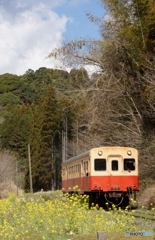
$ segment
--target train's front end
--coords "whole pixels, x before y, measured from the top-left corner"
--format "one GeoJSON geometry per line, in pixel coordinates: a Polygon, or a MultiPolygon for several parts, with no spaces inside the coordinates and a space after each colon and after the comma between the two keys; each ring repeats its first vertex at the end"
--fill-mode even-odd
{"type": "Polygon", "coordinates": [[[92,150],[91,157],[91,166],[90,187],[91,191],[90,196],[90,202],[97,202],[101,206],[108,203],[117,206],[128,206],[133,198],[132,205],[137,206],[136,197],[136,193],[139,189],[138,166],[138,152],[135,148],[119,147],[104,147],[102,148],[97,148],[92,150]]]}

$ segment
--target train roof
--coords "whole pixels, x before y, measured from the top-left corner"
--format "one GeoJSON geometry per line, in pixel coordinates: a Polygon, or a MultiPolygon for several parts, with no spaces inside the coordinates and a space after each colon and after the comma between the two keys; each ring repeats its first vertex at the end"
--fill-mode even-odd
{"type": "Polygon", "coordinates": [[[75,160],[80,157],[83,157],[88,155],[92,149],[90,150],[89,150],[80,154],[70,158],[64,161],[63,163],[70,162],[70,161],[75,160]]]}
{"type": "Polygon", "coordinates": [[[62,162],[62,164],[70,162],[77,159],[81,157],[87,156],[92,150],[96,149],[100,149],[101,148],[101,149],[106,148],[104,149],[109,148],[125,148],[138,150],[136,148],[130,147],[116,146],[100,146],[100,147],[96,147],[86,151],[82,153],[68,159],[62,162]]]}

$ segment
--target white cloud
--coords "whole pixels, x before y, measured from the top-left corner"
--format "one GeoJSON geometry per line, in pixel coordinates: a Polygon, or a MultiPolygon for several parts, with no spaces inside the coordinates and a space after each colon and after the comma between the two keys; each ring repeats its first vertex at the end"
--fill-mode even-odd
{"type": "Polygon", "coordinates": [[[50,53],[52,49],[61,45],[62,38],[68,19],[64,16],[59,17],[52,9],[60,4],[64,3],[64,0],[29,0],[25,1],[21,0],[1,0],[0,5],[0,31],[1,35],[0,40],[0,75],[7,72],[16,74],[21,75],[30,68],[34,70],[44,66],[51,68],[55,66],[55,62],[50,59],[44,59],[50,53]]]}

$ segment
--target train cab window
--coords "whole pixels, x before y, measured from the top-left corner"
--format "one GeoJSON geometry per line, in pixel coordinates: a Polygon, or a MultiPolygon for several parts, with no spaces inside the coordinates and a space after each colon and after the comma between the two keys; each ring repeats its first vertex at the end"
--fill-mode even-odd
{"type": "Polygon", "coordinates": [[[118,161],[116,160],[112,160],[111,163],[111,167],[112,171],[118,171],[118,161]]]}
{"type": "Polygon", "coordinates": [[[127,171],[134,171],[135,169],[135,159],[130,158],[129,160],[129,158],[125,158],[124,161],[124,170],[127,171]]]}
{"type": "Polygon", "coordinates": [[[106,169],[106,159],[95,159],[94,162],[94,169],[97,171],[105,171],[106,169]]]}

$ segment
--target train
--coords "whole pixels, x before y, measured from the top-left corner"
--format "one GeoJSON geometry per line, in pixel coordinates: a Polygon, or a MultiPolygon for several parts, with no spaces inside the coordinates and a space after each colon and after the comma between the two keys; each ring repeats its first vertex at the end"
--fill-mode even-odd
{"type": "Polygon", "coordinates": [[[85,194],[89,196],[89,206],[93,204],[97,204],[101,207],[105,207],[108,203],[110,205],[121,206],[125,207],[131,205],[131,198],[135,202],[137,202],[136,198],[136,194],[139,190],[138,162],[138,149],[130,147],[114,146],[99,147],[93,148],[78,155],[74,157],[68,159],[62,163],[62,188],[64,193],[73,193],[77,187],[80,194],[85,194]]]}

